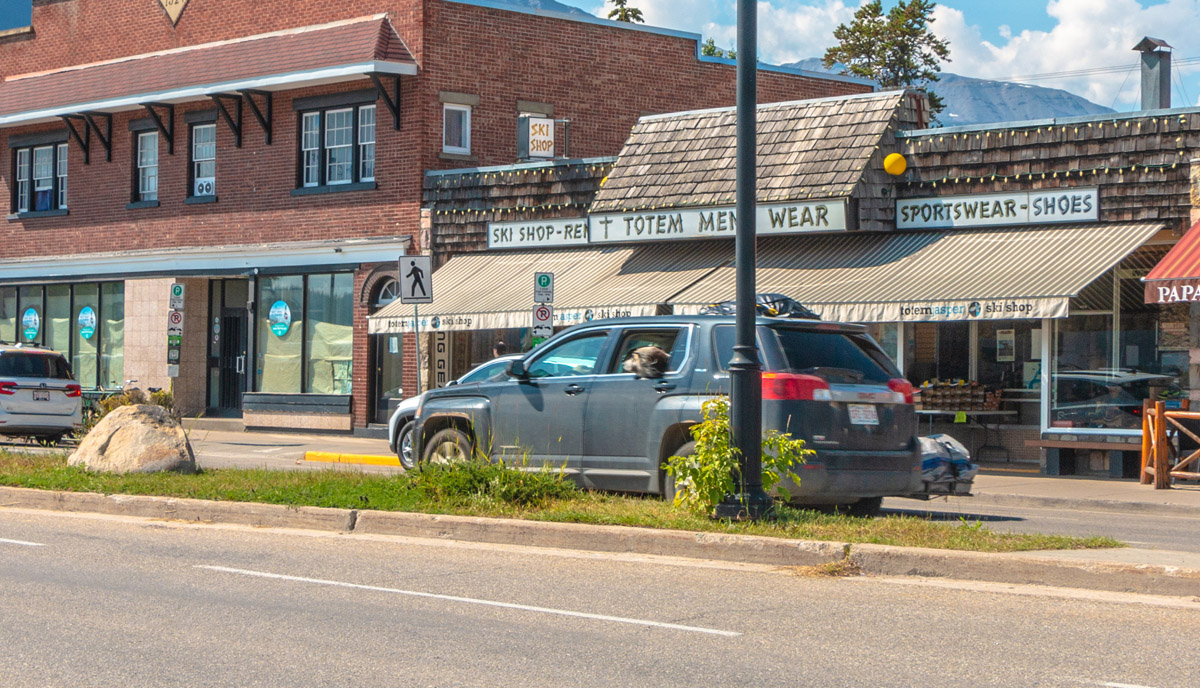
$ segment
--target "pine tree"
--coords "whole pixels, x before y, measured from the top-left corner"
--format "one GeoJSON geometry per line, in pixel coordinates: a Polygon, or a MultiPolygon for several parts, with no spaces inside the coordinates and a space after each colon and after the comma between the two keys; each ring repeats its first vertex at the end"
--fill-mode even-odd
{"type": "Polygon", "coordinates": [[[941,61],[949,61],[949,44],[932,33],[930,26],[934,19],[930,16],[937,4],[928,0],[901,0],[884,16],[880,0],[872,0],[856,10],[852,23],[839,25],[833,33],[839,44],[827,50],[822,61],[826,69],[838,63],[844,65],[842,73],[874,79],[886,90],[911,86],[924,89],[928,95],[932,114],[936,116],[944,107],[944,101],[928,86],[937,81],[941,61]]]}
{"type": "Polygon", "coordinates": [[[610,19],[622,22],[637,23],[644,23],[644,21],[641,10],[633,7],[627,7],[628,0],[607,0],[614,5],[614,9],[606,16],[610,19]]]}

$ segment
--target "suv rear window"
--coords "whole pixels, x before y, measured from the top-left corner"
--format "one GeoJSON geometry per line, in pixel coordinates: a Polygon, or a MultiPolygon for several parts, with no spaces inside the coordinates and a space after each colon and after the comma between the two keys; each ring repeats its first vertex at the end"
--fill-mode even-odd
{"type": "Polygon", "coordinates": [[[9,351],[0,356],[0,377],[26,377],[71,380],[72,378],[69,367],[66,361],[61,355],[55,354],[9,351]]]}
{"type": "Polygon", "coordinates": [[[780,372],[791,372],[816,374],[832,382],[852,383],[859,382],[886,383],[889,379],[901,376],[887,357],[866,335],[771,327],[778,339],[784,360],[780,362],[783,368],[780,372]]]}

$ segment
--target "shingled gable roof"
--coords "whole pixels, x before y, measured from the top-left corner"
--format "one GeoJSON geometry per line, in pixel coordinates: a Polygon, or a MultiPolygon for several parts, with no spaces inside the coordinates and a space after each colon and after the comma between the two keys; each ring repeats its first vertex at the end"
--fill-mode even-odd
{"type": "MultiPolygon", "coordinates": [[[[758,203],[850,196],[890,124],[895,120],[904,95],[902,91],[759,105],[758,110],[758,203]]],[[[636,210],[651,207],[730,206],[735,204],[736,109],[719,109],[642,117],[636,124],[615,165],[591,207],[592,213],[636,210]]]]}
{"type": "Polygon", "coordinates": [[[0,84],[0,126],[35,122],[88,110],[113,111],[136,108],[143,102],[177,102],[206,99],[209,94],[248,88],[274,90],[362,77],[364,73],[416,74],[416,62],[384,14],[127,57],[39,73],[11,76],[0,84]]]}

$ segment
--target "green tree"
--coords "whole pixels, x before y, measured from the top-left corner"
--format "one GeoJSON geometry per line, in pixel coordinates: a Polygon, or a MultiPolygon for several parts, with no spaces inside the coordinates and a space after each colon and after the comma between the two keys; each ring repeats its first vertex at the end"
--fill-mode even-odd
{"type": "Polygon", "coordinates": [[[704,56],[724,58],[732,59],[736,59],[736,51],[732,49],[728,50],[724,50],[716,46],[715,41],[711,36],[700,46],[700,53],[704,56]]]}
{"type": "Polygon", "coordinates": [[[610,19],[622,22],[637,23],[645,23],[641,10],[633,7],[627,7],[628,0],[607,0],[614,5],[614,9],[606,16],[610,19]]]}
{"type": "Polygon", "coordinates": [[[891,89],[911,86],[924,89],[928,94],[932,114],[937,115],[944,107],[944,102],[928,86],[939,79],[937,74],[942,60],[949,62],[949,44],[932,33],[930,26],[934,20],[930,15],[937,4],[928,0],[901,0],[884,16],[880,0],[871,0],[856,10],[852,23],[839,25],[833,33],[839,44],[826,50],[822,62],[827,69],[838,63],[843,65],[842,73],[874,79],[884,88],[891,89]]]}

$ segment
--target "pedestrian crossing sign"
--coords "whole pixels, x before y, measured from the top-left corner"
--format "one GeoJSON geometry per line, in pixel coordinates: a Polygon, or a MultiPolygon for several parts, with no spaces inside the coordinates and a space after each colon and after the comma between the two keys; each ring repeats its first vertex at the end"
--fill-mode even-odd
{"type": "Polygon", "coordinates": [[[413,255],[411,256],[401,256],[398,263],[399,271],[400,299],[403,304],[428,304],[433,302],[432,277],[432,256],[413,255]]]}

